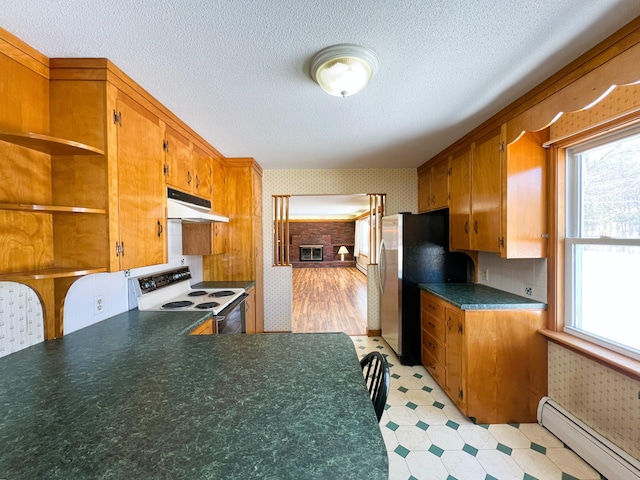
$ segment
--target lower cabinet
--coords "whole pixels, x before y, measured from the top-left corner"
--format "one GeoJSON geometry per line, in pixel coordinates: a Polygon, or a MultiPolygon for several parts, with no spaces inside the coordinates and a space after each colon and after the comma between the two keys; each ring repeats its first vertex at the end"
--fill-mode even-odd
{"type": "Polygon", "coordinates": [[[547,345],[545,339],[536,331],[546,325],[546,311],[539,309],[507,310],[463,310],[425,291],[421,291],[422,362],[426,369],[463,413],[480,424],[495,423],[518,423],[535,422],[538,402],[547,392],[547,345]]]}
{"type": "Polygon", "coordinates": [[[210,335],[217,334],[217,323],[211,318],[209,318],[189,332],[189,335],[210,335]]]}

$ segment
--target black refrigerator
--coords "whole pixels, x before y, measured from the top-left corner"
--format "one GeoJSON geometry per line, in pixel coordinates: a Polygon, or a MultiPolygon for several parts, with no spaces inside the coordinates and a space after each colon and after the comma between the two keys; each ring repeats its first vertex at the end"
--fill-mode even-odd
{"type": "Polygon", "coordinates": [[[473,263],[465,253],[448,251],[448,209],[422,214],[404,213],[382,217],[382,232],[378,268],[381,297],[381,335],[396,353],[401,363],[405,365],[421,364],[420,292],[417,284],[422,283],[464,283],[473,281],[473,263]]]}

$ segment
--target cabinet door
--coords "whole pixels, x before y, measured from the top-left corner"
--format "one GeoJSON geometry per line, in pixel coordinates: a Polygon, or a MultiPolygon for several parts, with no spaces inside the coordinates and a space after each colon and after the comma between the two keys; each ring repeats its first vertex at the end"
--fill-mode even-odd
{"type": "MultiPolygon", "coordinates": [[[[212,179],[212,209],[216,212],[226,216],[228,214],[227,203],[226,178],[226,173],[223,165],[215,158],[211,160],[213,178],[212,179]]],[[[214,226],[214,249],[216,253],[226,253],[227,249],[227,237],[228,227],[226,223],[216,223],[214,226]]]]}
{"type": "Polygon", "coordinates": [[[469,235],[470,209],[471,205],[470,194],[470,175],[471,153],[469,148],[451,157],[450,193],[449,207],[450,215],[450,249],[468,250],[470,246],[469,241],[470,237],[469,235]]]}
{"type": "Polygon", "coordinates": [[[464,329],[462,313],[451,308],[447,307],[446,310],[446,356],[445,354],[446,385],[445,389],[449,396],[464,412],[463,379],[463,327],[464,329]]]}
{"type": "Polygon", "coordinates": [[[501,178],[502,142],[501,130],[498,129],[492,133],[478,140],[472,150],[471,179],[471,218],[470,249],[488,252],[500,252],[499,240],[501,230],[501,178]]]}
{"type": "Polygon", "coordinates": [[[209,155],[198,147],[194,147],[192,151],[192,163],[194,176],[192,193],[199,197],[211,200],[212,196],[212,172],[211,159],[209,155]]]}
{"type": "Polygon", "coordinates": [[[432,167],[431,184],[431,193],[430,197],[431,201],[431,205],[430,209],[434,210],[439,209],[446,208],[449,203],[449,161],[444,161],[437,164],[432,167]]]}
{"type": "Polygon", "coordinates": [[[430,200],[431,178],[431,169],[427,169],[427,170],[421,173],[418,178],[418,210],[420,213],[428,211],[430,207],[430,200]]]}
{"type": "Polygon", "coordinates": [[[193,188],[194,180],[191,155],[191,147],[189,141],[184,137],[169,127],[166,128],[164,143],[165,157],[165,166],[164,168],[166,183],[175,188],[191,193],[193,188]]]}
{"type": "Polygon", "coordinates": [[[157,118],[131,100],[118,98],[116,104],[121,116],[121,124],[117,130],[119,218],[120,236],[125,251],[121,258],[121,269],[127,269],[157,264],[166,263],[166,223],[165,218],[166,192],[162,176],[163,142],[163,133],[157,118]]]}

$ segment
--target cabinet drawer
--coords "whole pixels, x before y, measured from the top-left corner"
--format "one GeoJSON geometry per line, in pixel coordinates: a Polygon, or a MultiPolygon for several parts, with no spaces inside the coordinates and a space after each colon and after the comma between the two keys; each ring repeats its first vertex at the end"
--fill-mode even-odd
{"type": "Polygon", "coordinates": [[[428,350],[423,347],[422,350],[422,362],[427,371],[436,381],[440,386],[444,388],[445,384],[446,373],[445,368],[432,357],[428,350]]]}
{"type": "Polygon", "coordinates": [[[436,340],[423,329],[422,336],[422,348],[427,350],[436,361],[442,365],[445,365],[445,346],[436,340]]]}
{"type": "Polygon", "coordinates": [[[421,307],[423,311],[434,317],[438,319],[444,320],[445,316],[445,310],[444,306],[440,303],[436,301],[434,297],[428,293],[423,291],[421,294],[421,307]]]}
{"type": "Polygon", "coordinates": [[[427,312],[423,310],[422,315],[422,328],[428,332],[434,339],[443,344],[445,343],[445,326],[444,322],[431,315],[427,312]]]}

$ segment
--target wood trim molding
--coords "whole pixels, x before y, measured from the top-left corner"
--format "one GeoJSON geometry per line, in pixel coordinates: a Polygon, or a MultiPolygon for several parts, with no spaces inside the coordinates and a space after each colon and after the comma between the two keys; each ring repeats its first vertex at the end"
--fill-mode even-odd
{"type": "Polygon", "coordinates": [[[219,151],[192,129],[141,86],[109,60],[105,58],[49,58],[51,80],[84,80],[105,81],[115,86],[121,92],[132,98],[136,102],[143,106],[177,132],[194,140],[193,143],[209,154],[221,158],[225,158],[219,151]]]}
{"type": "MultiPolygon", "coordinates": [[[[547,100],[552,96],[586,76],[589,77],[562,93],[562,97],[570,98],[570,91],[580,93],[583,88],[602,73],[604,78],[610,78],[622,60],[616,61],[600,70],[600,68],[616,57],[633,48],[634,52],[622,56],[621,58],[635,58],[640,47],[640,16],[591,49],[500,111],[433,157],[424,163],[434,164],[446,158],[457,150],[471,143],[477,138],[486,134],[504,123],[514,120],[517,116],[526,114],[528,110],[547,100]]],[[[636,69],[637,62],[623,67],[622,80],[614,81],[613,84],[633,83],[628,74],[630,70],[636,69]]],[[[514,132],[520,128],[515,122],[511,127],[514,132]]],[[[581,100],[576,103],[582,103],[579,109],[589,104],[581,100]]],[[[543,110],[548,107],[546,103],[542,106],[536,108],[543,110]]],[[[547,118],[546,122],[552,119],[547,118]]]]}
{"type": "Polygon", "coordinates": [[[640,380],[640,361],[631,358],[574,336],[563,332],[558,332],[547,329],[543,329],[538,332],[555,343],[584,356],[636,380],[640,380]]]}
{"type": "Polygon", "coordinates": [[[39,52],[6,30],[0,27],[0,54],[3,54],[28,68],[38,74],[48,79],[50,74],[49,67],[49,58],[39,52]]]}

